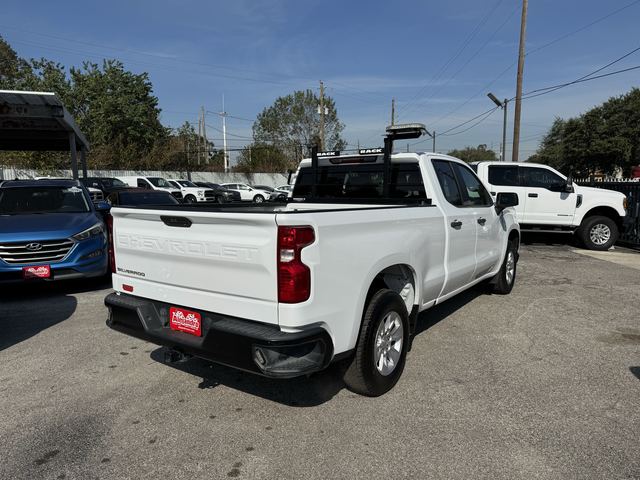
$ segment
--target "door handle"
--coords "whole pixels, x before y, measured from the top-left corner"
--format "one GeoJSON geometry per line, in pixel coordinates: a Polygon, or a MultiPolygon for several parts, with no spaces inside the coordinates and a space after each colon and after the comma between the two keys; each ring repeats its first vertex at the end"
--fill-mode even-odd
{"type": "Polygon", "coordinates": [[[462,222],[458,220],[454,220],[456,221],[451,222],[451,227],[458,229],[461,228],[462,224],[462,222]]]}
{"type": "Polygon", "coordinates": [[[482,217],[481,217],[477,219],[477,223],[481,225],[482,226],[484,226],[486,222],[486,219],[482,217]]]}
{"type": "Polygon", "coordinates": [[[529,192],[528,197],[533,198],[537,198],[538,196],[538,194],[536,193],[530,193],[529,192]]]}

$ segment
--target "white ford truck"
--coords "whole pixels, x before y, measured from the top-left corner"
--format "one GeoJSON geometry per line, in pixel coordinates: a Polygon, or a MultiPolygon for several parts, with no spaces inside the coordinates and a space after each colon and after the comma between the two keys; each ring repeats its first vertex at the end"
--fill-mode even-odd
{"type": "Polygon", "coordinates": [[[567,231],[575,233],[587,249],[596,250],[607,250],[616,242],[625,220],[627,200],[624,194],[616,191],[576,185],[572,180],[547,165],[529,163],[479,162],[471,166],[490,189],[492,195],[507,191],[518,193],[519,201],[516,211],[517,219],[523,230],[567,231]]]}
{"type": "Polygon", "coordinates": [[[448,156],[428,153],[391,154],[394,139],[416,138],[425,130],[418,125],[389,127],[384,149],[372,149],[345,156],[338,152],[314,153],[300,164],[292,197],[280,203],[247,206],[229,205],[178,205],[174,207],[112,208],[115,256],[112,293],[104,300],[109,309],[108,327],[169,348],[170,358],[192,355],[270,377],[293,377],[318,371],[338,360],[344,360],[346,386],[359,393],[375,397],[391,389],[401,375],[419,313],[482,281],[493,284],[495,292],[509,294],[515,281],[520,234],[512,207],[518,202],[515,194],[506,192],[493,198],[466,163],[448,156]]]}

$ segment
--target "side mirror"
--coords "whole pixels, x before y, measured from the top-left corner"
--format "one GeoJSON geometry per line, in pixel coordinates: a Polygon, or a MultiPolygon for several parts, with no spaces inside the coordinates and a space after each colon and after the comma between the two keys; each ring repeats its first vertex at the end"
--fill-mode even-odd
{"type": "Polygon", "coordinates": [[[99,201],[94,204],[96,211],[100,213],[105,213],[110,211],[111,206],[108,202],[104,201],[99,201]]]}
{"type": "Polygon", "coordinates": [[[567,177],[565,186],[564,187],[564,192],[568,193],[572,193],[574,192],[573,181],[572,177],[570,176],[568,177],[567,177]]]}
{"type": "Polygon", "coordinates": [[[502,192],[497,194],[495,206],[497,213],[501,213],[505,209],[509,207],[516,207],[519,203],[519,199],[517,193],[506,192],[502,192]]]}

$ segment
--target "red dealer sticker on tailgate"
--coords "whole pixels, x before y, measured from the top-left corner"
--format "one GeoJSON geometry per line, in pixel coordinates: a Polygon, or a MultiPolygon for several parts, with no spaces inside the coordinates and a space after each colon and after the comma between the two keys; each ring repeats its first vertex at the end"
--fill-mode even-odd
{"type": "Polygon", "coordinates": [[[201,316],[199,313],[175,307],[171,307],[169,311],[170,323],[170,329],[180,331],[201,337],[201,316]]]}
{"type": "Polygon", "coordinates": [[[40,265],[42,266],[37,266],[23,267],[22,272],[23,270],[23,276],[25,279],[44,278],[50,278],[51,274],[51,270],[49,265],[40,265]]]}

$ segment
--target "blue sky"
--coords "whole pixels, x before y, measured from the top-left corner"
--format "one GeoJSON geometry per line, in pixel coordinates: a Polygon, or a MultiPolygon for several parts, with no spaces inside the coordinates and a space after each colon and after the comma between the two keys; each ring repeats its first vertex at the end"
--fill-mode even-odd
{"type": "MultiPolygon", "coordinates": [[[[23,57],[47,57],[68,65],[78,65],[84,59],[120,58],[131,71],[148,71],[160,101],[163,123],[174,128],[186,120],[195,122],[201,105],[211,112],[221,111],[223,94],[229,115],[251,120],[277,97],[299,89],[318,89],[318,81],[323,79],[329,95],[336,100],[339,116],[346,125],[344,136],[351,145],[377,146],[390,119],[391,98],[396,97],[399,122],[418,121],[441,133],[491,108],[492,104],[485,96],[489,90],[501,98],[514,96],[521,1],[510,0],[388,1],[281,0],[173,1],[136,2],[115,0],[100,3],[3,0],[0,32],[23,57]]],[[[524,91],[574,80],[640,46],[640,2],[631,0],[531,0],[529,8],[526,58],[524,91]],[[547,43],[579,29],[631,3],[629,8],[544,48],[547,43]]],[[[533,154],[541,137],[556,116],[568,118],[638,85],[640,70],[580,84],[523,102],[521,159],[533,154]]],[[[485,143],[498,151],[501,138],[502,113],[498,110],[476,127],[456,135],[437,137],[437,151],[485,143]]],[[[241,147],[251,133],[251,121],[228,118],[229,146],[241,147]]],[[[221,120],[215,114],[208,115],[209,134],[219,146],[221,120]]],[[[640,65],[640,51],[602,72],[640,65]]],[[[430,141],[413,147],[418,150],[431,148],[430,141]]],[[[513,132],[509,121],[508,140],[513,132]]],[[[449,133],[463,130],[474,122],[449,133]]]]}

